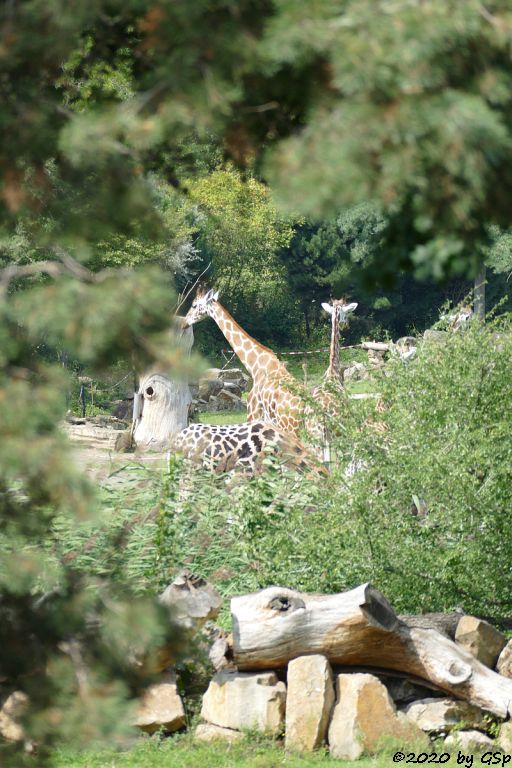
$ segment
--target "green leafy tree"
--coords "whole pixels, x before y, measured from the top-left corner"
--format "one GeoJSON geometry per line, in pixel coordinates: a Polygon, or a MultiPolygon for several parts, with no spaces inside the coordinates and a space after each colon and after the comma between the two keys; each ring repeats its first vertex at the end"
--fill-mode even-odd
{"type": "Polygon", "coordinates": [[[429,0],[425,2],[331,2],[309,3],[281,0],[265,28],[261,50],[266,56],[270,73],[284,66],[303,68],[308,64],[317,79],[317,89],[306,92],[308,112],[304,127],[280,143],[267,159],[267,174],[282,203],[306,215],[322,216],[358,202],[370,201],[382,206],[385,213],[406,217],[414,243],[408,260],[422,274],[435,276],[477,268],[489,223],[510,224],[512,129],[510,106],[510,70],[507,57],[512,25],[509,2],[498,0],[485,7],[476,0],[464,3],[429,0]]]}

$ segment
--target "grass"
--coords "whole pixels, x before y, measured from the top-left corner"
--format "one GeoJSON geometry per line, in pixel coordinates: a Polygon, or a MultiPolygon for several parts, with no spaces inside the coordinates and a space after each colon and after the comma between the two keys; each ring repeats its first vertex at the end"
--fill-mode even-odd
{"type": "Polygon", "coordinates": [[[237,424],[246,422],[246,411],[205,412],[207,411],[198,413],[198,422],[204,424],[237,424]]]}
{"type": "MultiPolygon", "coordinates": [[[[121,752],[111,750],[99,751],[60,751],[56,752],[51,763],[51,768],[163,768],[245,768],[276,768],[281,765],[290,768],[336,768],[354,766],[353,762],[333,759],[323,751],[305,755],[285,753],[282,744],[257,737],[247,737],[239,742],[231,744],[222,743],[204,744],[194,742],[189,734],[166,739],[152,738],[141,738],[129,751],[121,752]]],[[[357,761],[357,768],[388,768],[392,763],[391,753],[387,751],[375,757],[367,757],[357,761]]]]}

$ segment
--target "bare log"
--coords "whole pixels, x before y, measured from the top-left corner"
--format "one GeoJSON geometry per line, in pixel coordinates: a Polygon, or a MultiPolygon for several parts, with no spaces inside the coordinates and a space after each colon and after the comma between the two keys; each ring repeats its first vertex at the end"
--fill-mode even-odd
{"type": "Polygon", "coordinates": [[[448,613],[429,613],[421,615],[400,615],[398,618],[405,624],[410,627],[416,628],[435,629],[454,641],[458,624],[464,613],[455,611],[448,613]]]}
{"type": "Polygon", "coordinates": [[[388,343],[380,342],[373,342],[367,341],[360,344],[361,348],[367,350],[386,352],[390,350],[390,346],[388,343]]]}
{"type": "Polygon", "coordinates": [[[325,655],[332,664],[376,667],[407,673],[429,682],[457,698],[468,701],[503,718],[510,714],[512,698],[512,681],[493,672],[476,660],[473,656],[437,630],[409,626],[400,621],[383,595],[367,583],[347,592],[329,596],[306,594],[283,588],[272,587],[257,593],[234,598],[231,602],[234,662],[240,670],[274,669],[285,666],[288,661],[299,656],[319,653],[325,655]]]}

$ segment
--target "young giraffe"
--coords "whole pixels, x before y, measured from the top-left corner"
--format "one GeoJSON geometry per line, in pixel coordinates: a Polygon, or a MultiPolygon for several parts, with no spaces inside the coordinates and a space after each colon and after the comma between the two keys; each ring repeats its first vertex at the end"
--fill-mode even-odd
{"type": "Polygon", "coordinates": [[[193,424],[181,431],[174,439],[171,446],[171,451],[182,453],[187,459],[208,469],[218,472],[227,472],[233,470],[241,470],[255,475],[264,470],[264,459],[271,455],[276,456],[280,462],[289,468],[302,472],[308,471],[318,475],[326,471],[319,463],[302,445],[298,439],[282,432],[271,425],[261,422],[253,422],[244,424],[218,425],[193,424]]]}
{"type": "MultiPolygon", "coordinates": [[[[341,299],[332,301],[332,305],[322,302],[322,307],[331,317],[331,336],[329,365],[323,376],[322,380],[311,392],[312,396],[321,408],[323,413],[335,418],[337,411],[333,390],[340,389],[344,386],[340,369],[339,348],[340,326],[348,322],[348,316],[357,308],[358,304],[354,302],[347,304],[341,299]]],[[[320,421],[317,414],[318,409],[308,405],[306,409],[306,429],[308,433],[316,437],[317,441],[322,445],[324,462],[330,462],[330,435],[325,420],[320,421]]]]}
{"type": "Polygon", "coordinates": [[[325,388],[325,383],[331,381],[342,384],[342,380],[340,368],[339,347],[340,328],[342,324],[348,324],[348,315],[355,311],[358,305],[356,302],[345,304],[343,299],[338,300],[334,300],[331,305],[326,302],[322,302],[322,307],[327,313],[331,315],[331,332],[330,353],[329,366],[324,374],[322,383],[313,390],[313,393],[318,392],[319,396],[325,388]]]}
{"type": "Polygon", "coordinates": [[[304,400],[297,392],[301,387],[272,351],[255,340],[241,327],[218,301],[218,293],[211,290],[205,292],[199,287],[191,307],[184,320],[185,327],[190,326],[207,316],[215,321],[230,345],[249,372],[253,380],[253,386],[247,400],[248,411],[247,418],[249,422],[260,421],[270,423],[282,431],[297,436],[302,425],[304,413],[304,400]]]}

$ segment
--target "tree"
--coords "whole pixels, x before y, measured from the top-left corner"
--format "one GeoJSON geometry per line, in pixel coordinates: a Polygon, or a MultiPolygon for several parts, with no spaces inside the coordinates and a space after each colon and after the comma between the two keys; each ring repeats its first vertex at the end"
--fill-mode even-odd
{"type": "Polygon", "coordinates": [[[285,66],[299,69],[308,65],[318,87],[313,91],[305,87],[307,116],[304,126],[279,143],[266,155],[266,173],[282,205],[305,215],[319,217],[367,200],[382,206],[384,213],[408,218],[413,239],[407,263],[421,273],[439,277],[448,273],[475,272],[489,223],[508,225],[510,221],[512,127],[507,50],[512,22],[509,3],[502,0],[485,7],[476,0],[464,3],[442,0],[391,3],[385,2],[307,3],[282,0],[266,26],[260,49],[266,58],[268,71],[274,73],[285,66]]]}

